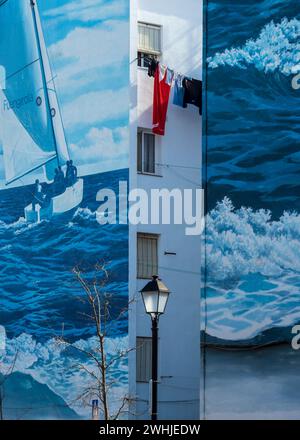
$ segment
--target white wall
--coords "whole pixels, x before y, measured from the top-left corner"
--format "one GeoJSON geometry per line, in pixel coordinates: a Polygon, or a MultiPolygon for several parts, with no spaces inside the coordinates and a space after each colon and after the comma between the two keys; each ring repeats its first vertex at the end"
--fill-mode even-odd
{"type": "MultiPolygon", "coordinates": [[[[199,419],[200,345],[200,236],[185,236],[185,225],[155,225],[130,227],[130,228],[129,274],[130,280],[129,284],[130,294],[134,297],[147,281],[136,279],[136,231],[149,232],[160,234],[159,247],[159,275],[172,292],[165,315],[160,319],[160,353],[159,372],[161,379],[159,387],[159,419],[199,419]],[[163,255],[165,251],[176,252],[176,256],[163,255]]],[[[172,95],[170,101],[165,136],[158,139],[161,150],[161,161],[164,166],[160,169],[162,178],[136,174],[136,127],[151,128],[153,91],[153,78],[149,78],[146,71],[138,68],[136,61],[131,63],[131,143],[130,182],[132,188],[137,186],[149,190],[153,188],[201,188],[201,126],[202,120],[196,107],[190,106],[185,110],[172,104],[172,95]]],[[[137,47],[137,20],[161,25],[163,37],[162,42],[162,62],[178,72],[201,80],[202,66],[202,0],[196,0],[164,2],[157,0],[131,0],[131,60],[136,59],[137,47]]],[[[136,336],[151,336],[150,320],[146,315],[140,300],[132,306],[130,316],[130,344],[134,346],[136,336]]],[[[147,418],[147,402],[149,395],[149,385],[135,382],[135,357],[133,353],[130,358],[130,392],[139,398],[136,411],[142,419],[147,418]]]]}

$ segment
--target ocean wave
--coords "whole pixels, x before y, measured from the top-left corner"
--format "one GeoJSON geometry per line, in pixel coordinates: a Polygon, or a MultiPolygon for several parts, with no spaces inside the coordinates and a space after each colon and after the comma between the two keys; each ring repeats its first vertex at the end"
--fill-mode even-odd
{"type": "MultiPolygon", "coordinates": [[[[28,225],[22,221],[9,224],[3,222],[0,226],[0,248],[2,252],[2,273],[0,313],[2,317],[2,323],[12,337],[24,332],[32,334],[39,338],[49,338],[58,332],[63,321],[65,325],[65,335],[73,340],[92,335],[89,323],[80,316],[79,310],[82,306],[78,300],[83,294],[82,288],[76,282],[72,273],[73,267],[77,266],[81,268],[86,278],[91,280],[95,275],[95,265],[100,262],[105,261],[110,274],[110,279],[105,288],[114,295],[113,313],[126,306],[128,295],[128,227],[120,225],[101,226],[96,220],[96,209],[81,208],[64,221],[42,223],[38,225],[28,225]],[[70,310],[70,294],[75,299],[70,310]],[[16,277],[16,266],[19,272],[16,277]]],[[[125,318],[115,330],[120,333],[125,332],[127,323],[125,318]]]]}
{"type": "Polygon", "coordinates": [[[219,341],[229,341],[236,342],[246,341],[250,344],[268,343],[276,341],[289,342],[292,337],[291,328],[295,325],[300,323],[300,276],[276,278],[264,277],[257,273],[242,277],[234,288],[219,287],[207,285],[205,299],[202,305],[203,311],[206,315],[206,320],[202,324],[202,330],[219,341]]]}
{"type": "MultiPolygon", "coordinates": [[[[69,348],[64,344],[58,342],[55,338],[50,339],[43,343],[38,342],[32,335],[24,333],[15,338],[6,340],[5,350],[2,350],[2,355],[0,365],[0,373],[5,374],[10,371],[13,364],[13,372],[18,372],[30,375],[38,382],[46,385],[56,394],[63,398],[68,405],[80,415],[86,417],[90,416],[90,408],[86,407],[77,400],[80,395],[91,383],[91,377],[87,372],[88,370],[97,374],[98,373],[94,363],[81,352],[86,351],[94,352],[97,348],[97,337],[92,337],[86,340],[80,339],[72,344],[80,350],[69,348]]],[[[110,396],[110,400],[112,407],[117,407],[121,395],[128,394],[127,376],[128,374],[127,357],[125,356],[116,360],[110,371],[109,377],[109,381],[115,380],[110,396]]],[[[106,351],[108,361],[120,351],[128,349],[128,339],[126,336],[106,339],[106,351]]]]}
{"type": "Polygon", "coordinates": [[[207,61],[210,68],[215,69],[222,66],[229,66],[244,69],[251,65],[260,71],[264,71],[265,73],[278,71],[286,75],[297,74],[300,70],[300,21],[295,18],[290,20],[283,18],[279,24],[272,21],[263,27],[257,39],[249,39],[244,46],[227,49],[222,52],[218,52],[213,56],[208,58],[207,61]]]}
{"type": "Polygon", "coordinates": [[[300,215],[296,212],[284,212],[277,222],[272,219],[271,211],[261,209],[256,211],[251,208],[243,207],[235,209],[230,199],[226,197],[207,215],[206,236],[206,264],[207,274],[203,305],[206,316],[206,333],[220,340],[233,341],[250,340],[267,331],[274,329],[284,329],[300,322],[300,215]]]}
{"type": "MultiPolygon", "coordinates": [[[[6,233],[11,230],[15,235],[19,235],[24,232],[45,226],[51,222],[44,220],[40,221],[42,222],[36,223],[28,223],[24,217],[20,217],[19,219],[10,223],[0,220],[0,233],[6,233]]],[[[78,221],[83,220],[85,221],[90,220],[94,221],[97,217],[97,211],[93,211],[86,207],[84,208],[78,208],[75,212],[72,217],[72,221],[69,221],[68,226],[74,226],[78,221]]]]}
{"type": "MultiPolygon", "coordinates": [[[[57,343],[55,336],[60,334],[63,324],[65,338],[77,345],[89,349],[95,346],[94,330],[84,316],[87,305],[80,301],[84,294],[81,287],[74,278],[72,267],[80,266],[86,279],[91,280],[95,275],[95,265],[102,261],[107,261],[111,277],[105,288],[112,294],[112,320],[108,323],[110,336],[107,340],[107,351],[112,354],[115,346],[127,346],[128,323],[126,316],[116,323],[113,319],[126,305],[128,301],[128,227],[120,225],[100,226],[96,220],[98,204],[96,197],[97,189],[110,187],[117,192],[119,180],[126,180],[128,172],[119,171],[85,177],[84,196],[81,206],[77,210],[38,224],[28,224],[24,218],[24,207],[30,202],[26,188],[1,192],[0,217],[0,247],[2,251],[0,316],[8,337],[4,350],[0,327],[0,373],[6,373],[16,357],[15,372],[32,376],[35,381],[46,385],[77,412],[85,417],[90,417],[90,408],[73,402],[88,383],[88,377],[84,370],[78,370],[78,363],[92,370],[93,366],[89,360],[83,358],[78,350],[71,350],[57,343]]],[[[111,377],[116,383],[111,399],[117,401],[127,388],[127,359],[120,359],[111,371],[111,377]]]]}
{"type": "Polygon", "coordinates": [[[16,235],[22,234],[24,232],[33,229],[42,225],[43,224],[48,223],[46,222],[48,221],[44,220],[40,223],[29,223],[26,221],[24,217],[20,217],[19,219],[11,223],[7,223],[3,221],[0,221],[0,233],[6,233],[9,231],[11,231],[16,235]]]}
{"type": "Polygon", "coordinates": [[[296,212],[284,212],[278,221],[273,221],[271,211],[262,209],[255,211],[251,208],[243,207],[235,209],[230,199],[226,197],[207,215],[206,226],[207,263],[209,280],[230,280],[239,279],[242,275],[259,272],[267,276],[281,276],[289,271],[300,274],[300,215],[296,212]]]}
{"type": "Polygon", "coordinates": [[[86,207],[84,208],[77,208],[73,216],[73,219],[80,218],[85,220],[90,219],[95,219],[97,215],[97,211],[93,211],[90,209],[86,207]]]}

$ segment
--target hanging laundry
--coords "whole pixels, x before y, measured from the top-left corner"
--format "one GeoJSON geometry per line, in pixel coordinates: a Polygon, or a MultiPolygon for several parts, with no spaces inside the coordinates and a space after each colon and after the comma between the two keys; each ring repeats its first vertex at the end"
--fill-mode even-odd
{"type": "Polygon", "coordinates": [[[148,76],[150,77],[154,77],[155,75],[155,73],[159,63],[154,59],[152,58],[150,63],[148,67],[148,76]]]}
{"type": "Polygon", "coordinates": [[[199,109],[200,114],[202,114],[202,81],[194,79],[184,78],[183,82],[183,86],[185,90],[183,106],[186,108],[188,104],[192,104],[198,107],[199,109]]]}
{"type": "Polygon", "coordinates": [[[184,78],[182,75],[178,74],[177,73],[174,84],[174,91],[173,104],[182,107],[184,107],[184,98],[185,90],[183,86],[183,82],[184,78]]]}
{"type": "Polygon", "coordinates": [[[165,66],[159,64],[157,70],[156,68],[154,83],[153,111],[153,127],[152,129],[153,133],[164,136],[165,132],[165,126],[169,100],[172,81],[174,76],[174,72],[165,66]]]}

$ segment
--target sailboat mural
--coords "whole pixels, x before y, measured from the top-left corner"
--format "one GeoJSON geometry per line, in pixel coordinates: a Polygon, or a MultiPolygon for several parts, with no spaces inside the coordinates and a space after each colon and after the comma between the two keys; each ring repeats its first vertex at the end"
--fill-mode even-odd
{"type": "MultiPolygon", "coordinates": [[[[84,291],[74,276],[74,268],[78,268],[86,280],[103,280],[98,269],[104,262],[110,277],[104,288],[112,297],[111,313],[107,325],[107,357],[111,360],[117,348],[126,350],[128,346],[128,318],[123,312],[128,304],[128,226],[118,220],[126,214],[117,210],[115,224],[99,224],[99,190],[112,191],[118,200],[123,196],[119,192],[120,182],[128,182],[129,129],[129,93],[125,97],[120,110],[123,92],[129,90],[129,42],[123,35],[129,33],[129,1],[114,0],[124,8],[115,8],[108,20],[103,19],[107,2],[95,1],[88,12],[93,15],[93,21],[86,21],[86,3],[72,0],[0,0],[0,250],[1,254],[0,315],[0,389],[3,419],[90,419],[93,396],[81,398],[86,390],[93,382],[86,371],[93,371],[93,362],[79,349],[85,347],[90,351],[96,349],[95,328],[85,316],[89,311],[84,291]],[[42,194],[50,194],[52,199],[37,201],[36,188],[42,188],[42,194]],[[109,45],[118,48],[113,57],[105,57],[109,45]],[[79,350],[57,342],[62,336],[79,350]],[[76,5],[76,16],[67,12],[76,5]],[[110,99],[110,109],[106,97],[116,96],[120,99],[110,99]]],[[[115,414],[123,395],[128,395],[128,362],[126,357],[117,361],[107,378],[112,385],[109,396],[111,414],[115,414]]]]}
{"type": "MultiPolygon", "coordinates": [[[[33,175],[38,171],[42,171],[42,181],[49,183],[54,179],[54,170],[60,166],[64,171],[66,164],[70,159],[61,114],[42,29],[37,3],[33,0],[1,0],[0,5],[0,25],[1,33],[7,37],[0,40],[0,63],[6,71],[6,81],[5,88],[0,97],[0,115],[2,123],[0,125],[0,137],[2,141],[6,187],[15,186],[25,186],[24,178],[29,175],[33,175]]],[[[76,179],[59,194],[55,193],[44,207],[43,203],[31,204],[25,207],[24,211],[26,220],[30,222],[39,222],[70,211],[79,206],[83,198],[83,179],[76,179]]]]}

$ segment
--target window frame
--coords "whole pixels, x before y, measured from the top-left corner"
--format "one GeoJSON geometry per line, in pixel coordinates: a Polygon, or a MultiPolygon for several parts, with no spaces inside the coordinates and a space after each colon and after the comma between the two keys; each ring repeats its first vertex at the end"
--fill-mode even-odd
{"type": "Polygon", "coordinates": [[[137,336],[136,339],[136,383],[148,383],[151,379],[152,353],[152,337],[137,336]],[[146,343],[147,345],[146,351],[146,355],[143,359],[141,347],[146,343]],[[147,356],[147,350],[149,350],[149,355],[147,356]],[[149,360],[147,363],[147,357],[149,360]]]}
{"type": "Polygon", "coordinates": [[[141,69],[148,69],[148,62],[146,65],[144,62],[144,56],[147,55],[156,59],[157,60],[159,60],[162,54],[162,26],[158,24],[151,23],[142,21],[138,21],[137,23],[138,27],[138,42],[137,47],[138,45],[137,51],[138,67],[141,69]],[[158,42],[159,50],[151,49],[145,47],[141,47],[140,44],[140,25],[145,27],[146,28],[151,28],[159,31],[158,38],[158,42]]]}
{"type": "Polygon", "coordinates": [[[136,279],[144,279],[148,280],[152,279],[152,276],[157,274],[158,270],[159,262],[159,239],[160,235],[158,234],[143,232],[137,232],[137,242],[136,249],[137,247],[136,269],[136,279]],[[145,262],[138,257],[140,257],[139,250],[139,238],[153,240],[156,242],[156,260],[153,265],[153,260],[151,263],[151,271],[147,260],[145,264],[145,262]],[[146,270],[143,269],[146,264],[146,270]],[[149,266],[149,270],[148,267],[149,266]]]}
{"type": "Polygon", "coordinates": [[[138,128],[137,135],[137,174],[143,174],[153,176],[158,176],[157,169],[157,157],[158,153],[157,148],[157,137],[152,131],[148,129],[138,128]],[[149,135],[153,136],[154,143],[153,146],[153,172],[149,171],[146,171],[145,163],[145,152],[146,146],[145,139],[145,135],[149,135]],[[138,138],[141,137],[141,139],[138,138]]]}

